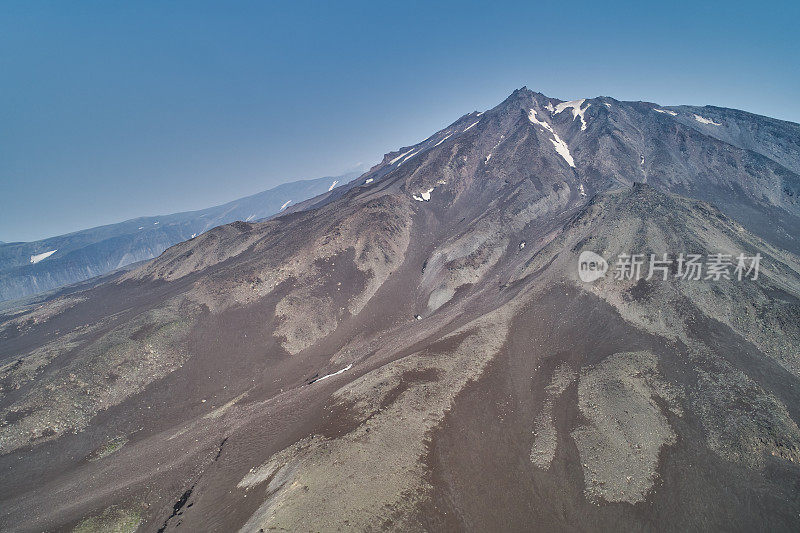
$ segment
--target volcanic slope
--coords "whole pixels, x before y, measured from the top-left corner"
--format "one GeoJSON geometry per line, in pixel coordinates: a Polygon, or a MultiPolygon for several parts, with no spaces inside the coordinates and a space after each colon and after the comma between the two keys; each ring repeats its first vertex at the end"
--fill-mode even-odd
{"type": "MultiPolygon", "coordinates": [[[[80,529],[199,530],[513,530],[655,529],[796,530],[799,524],[800,422],[800,262],[795,251],[798,176],[779,160],[792,153],[795,124],[772,122],[771,149],[753,150],[763,136],[708,135],[692,110],[602,98],[565,103],[522,88],[492,110],[467,115],[421,143],[390,154],[366,175],[268,222],[223,225],[177,246],[122,278],[8,317],[0,327],[0,526],[5,530],[80,529]],[[758,279],[686,280],[674,277],[619,281],[610,273],[591,284],[578,280],[577,257],[590,250],[610,259],[621,253],[762,254],[758,279]]],[[[728,128],[724,112],[715,111],[712,122],[728,128]]]]}

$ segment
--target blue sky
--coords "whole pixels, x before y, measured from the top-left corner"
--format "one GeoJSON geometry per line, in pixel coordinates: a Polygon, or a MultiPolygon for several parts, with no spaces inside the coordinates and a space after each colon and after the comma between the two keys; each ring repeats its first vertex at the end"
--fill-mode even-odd
{"type": "Polygon", "coordinates": [[[799,4],[795,2],[760,2],[738,7],[735,2],[435,2],[315,2],[219,1],[42,2],[5,0],[0,6],[0,237],[1,241],[31,240],[128,218],[206,207],[269,188],[282,182],[345,172],[360,163],[373,164],[386,152],[418,141],[469,111],[490,108],[523,85],[561,99],[608,95],[619,99],[652,101],[664,104],[715,104],[800,122],[799,4]]]}

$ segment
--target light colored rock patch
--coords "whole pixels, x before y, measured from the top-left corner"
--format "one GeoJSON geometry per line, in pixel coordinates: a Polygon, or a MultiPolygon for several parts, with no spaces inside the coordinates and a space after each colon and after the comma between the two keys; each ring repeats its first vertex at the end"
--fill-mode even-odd
{"type": "MultiPolygon", "coordinates": [[[[10,390],[18,390],[26,384],[38,376],[58,357],[79,346],[78,339],[100,328],[106,322],[102,320],[92,325],[82,325],[62,334],[57,342],[50,342],[26,354],[11,358],[7,363],[0,365],[0,400],[10,390]]],[[[19,330],[24,330],[33,325],[45,322],[52,316],[69,308],[86,298],[61,298],[15,317],[4,324],[4,328],[15,328],[19,330]]]]}
{"type": "Polygon", "coordinates": [[[241,230],[242,226],[237,227],[235,223],[216,227],[190,240],[175,245],[169,248],[160,256],[154,260],[121,276],[119,282],[134,279],[161,279],[173,281],[225,261],[242,253],[255,243],[261,235],[257,232],[241,230]]]}
{"type": "Polygon", "coordinates": [[[508,239],[493,241],[465,256],[455,258],[443,265],[441,273],[442,280],[436,290],[432,292],[429,298],[429,309],[433,311],[451,299],[458,288],[466,285],[478,283],[502,257],[504,251],[508,244],[508,239]]]}
{"type": "Polygon", "coordinates": [[[534,465],[540,468],[545,469],[549,468],[555,455],[557,444],[557,434],[552,415],[552,404],[550,400],[547,400],[535,421],[534,440],[531,448],[530,459],[534,465]]]}
{"type": "Polygon", "coordinates": [[[769,456],[800,464],[800,429],[787,411],[786,407],[779,399],[765,391],[744,373],[733,369],[723,362],[717,362],[722,367],[710,372],[699,370],[698,393],[694,400],[697,411],[707,432],[707,442],[710,448],[727,460],[740,463],[752,468],[762,468],[769,456]]]}
{"type": "Polygon", "coordinates": [[[260,525],[269,521],[274,515],[276,509],[280,507],[288,496],[295,493],[299,487],[298,482],[290,483],[297,469],[297,463],[291,462],[283,465],[275,465],[271,463],[252,472],[253,477],[243,479],[238,486],[242,488],[248,489],[269,480],[267,487],[267,496],[265,500],[240,530],[240,532],[259,532],[264,530],[260,525]]]}
{"type": "MultiPolygon", "coordinates": [[[[275,336],[283,340],[285,350],[295,353],[313,344],[334,330],[346,313],[357,315],[379,289],[388,276],[402,264],[410,238],[412,212],[409,199],[386,194],[365,202],[337,209],[336,214],[319,210],[316,223],[310,231],[301,221],[282,219],[253,224],[235,223],[215,228],[192,240],[173,246],[154,261],[122,277],[121,281],[129,279],[159,279],[174,280],[219,264],[248,250],[253,252],[237,264],[237,272],[232,272],[224,266],[193,283],[189,296],[196,304],[205,306],[214,314],[231,307],[254,303],[269,295],[284,283],[289,284],[288,293],[278,305],[276,311],[284,321],[275,336]],[[325,305],[312,309],[308,316],[309,306],[299,303],[310,295],[330,293],[323,283],[334,263],[352,252],[354,266],[363,274],[364,284],[351,287],[347,307],[325,305]],[[299,224],[291,231],[285,228],[286,224],[299,224]]],[[[327,300],[320,299],[317,303],[329,304],[327,300]]]]}
{"type": "MultiPolygon", "coordinates": [[[[0,454],[5,454],[25,445],[52,440],[67,432],[76,433],[86,427],[91,419],[100,411],[116,405],[142,390],[150,383],[179,368],[188,357],[183,340],[193,322],[192,311],[181,309],[179,302],[170,302],[166,308],[152,310],[111,331],[86,346],[66,365],[38,378],[38,386],[23,393],[18,400],[0,412],[0,420],[16,419],[0,427],[0,454]]],[[[62,353],[71,346],[59,340],[46,347],[49,355],[62,353]]]]}
{"type": "Polygon", "coordinates": [[[271,491],[281,487],[290,477],[294,470],[289,464],[282,464],[276,461],[271,461],[259,467],[252,469],[237,485],[238,488],[250,489],[269,480],[268,490],[271,491]]]}
{"type": "Polygon", "coordinates": [[[338,322],[330,299],[308,296],[303,297],[292,294],[281,300],[276,307],[276,316],[282,318],[281,322],[275,330],[275,335],[284,337],[283,347],[293,355],[312,345],[317,341],[335,330],[338,322]]]}
{"type": "Polygon", "coordinates": [[[553,398],[559,396],[574,382],[577,377],[577,375],[573,369],[566,363],[563,363],[555,369],[550,382],[546,388],[547,393],[553,398]]]}
{"type": "MultiPolygon", "coordinates": [[[[653,334],[672,340],[690,344],[692,335],[687,326],[687,301],[707,318],[725,324],[751,342],[795,376],[800,378],[800,322],[795,305],[784,298],[772,296],[777,291],[784,291],[792,295],[800,295],[800,262],[795,255],[777,249],[746,231],[738,223],[722,218],[713,227],[706,223],[703,204],[673,197],[663,197],[663,205],[649,205],[660,212],[656,219],[650,220],[637,211],[645,207],[615,206],[614,196],[603,199],[604,205],[592,206],[575,229],[593,227],[592,222],[612,210],[621,213],[612,224],[600,224],[589,234],[577,229],[571,236],[550,244],[538,260],[528,265],[525,274],[534,272],[561,250],[580,244],[578,252],[591,249],[610,261],[610,269],[604,278],[590,284],[579,281],[574,264],[560,263],[560,271],[575,277],[577,287],[602,298],[615,307],[625,320],[653,334]],[[658,275],[646,284],[648,292],[644,299],[631,298],[631,290],[638,281],[614,279],[614,262],[619,253],[628,253],[632,250],[647,254],[670,250],[670,259],[675,260],[678,253],[726,253],[735,257],[740,253],[750,256],[758,251],[762,256],[758,280],[687,281],[671,278],[664,282],[658,275]]],[[[646,259],[642,269],[642,279],[648,275],[646,259]]]]}
{"type": "Polygon", "coordinates": [[[206,414],[203,418],[208,419],[217,419],[221,417],[232,407],[239,401],[244,398],[248,394],[246,392],[239,395],[223,405],[217,408],[206,414]]]}
{"type": "Polygon", "coordinates": [[[437,309],[449,301],[455,294],[455,289],[444,285],[436,289],[430,294],[428,302],[428,309],[432,311],[437,309]]]}
{"type": "Polygon", "coordinates": [[[657,358],[653,353],[641,351],[612,354],[596,366],[584,370],[581,374],[578,389],[580,410],[589,423],[576,429],[572,433],[583,467],[587,498],[596,503],[600,501],[634,503],[643,501],[655,482],[661,447],[676,443],[676,434],[656,401],[658,397],[670,406],[670,411],[679,416],[682,412],[677,402],[679,393],[660,378],[657,367],[657,358]]]}
{"type": "Polygon", "coordinates": [[[471,323],[445,338],[453,346],[418,352],[369,372],[336,392],[334,398],[351,409],[362,422],[355,430],[337,440],[314,436],[299,442],[271,457],[263,467],[256,468],[241,481],[240,486],[251,487],[266,481],[283,467],[291,473],[254,514],[242,531],[254,531],[275,529],[317,531],[380,529],[384,520],[391,515],[395,527],[402,529],[402,523],[430,488],[425,479],[425,467],[421,460],[427,452],[425,437],[442,419],[458,393],[469,380],[477,378],[502,346],[507,333],[509,318],[507,312],[497,311],[471,323]],[[409,373],[434,372],[437,378],[432,380],[406,380],[409,373]]]}
{"type": "Polygon", "coordinates": [[[567,183],[563,181],[557,189],[544,195],[537,199],[527,203],[519,208],[515,208],[508,220],[503,223],[502,231],[507,232],[509,228],[515,231],[520,231],[526,227],[530,222],[561,210],[565,208],[569,202],[571,195],[571,189],[567,183]]]}
{"type": "Polygon", "coordinates": [[[553,403],[575,380],[578,375],[566,364],[561,364],[555,370],[549,384],[545,389],[548,395],[539,414],[535,420],[534,429],[534,439],[531,450],[530,457],[533,464],[547,470],[554,459],[557,445],[557,433],[553,418],[553,403]]]}
{"type": "Polygon", "coordinates": [[[7,390],[19,389],[38,375],[53,361],[60,355],[73,349],[79,345],[74,339],[78,336],[74,333],[69,333],[64,335],[62,343],[51,343],[37,349],[22,357],[15,358],[0,367],[0,399],[4,397],[7,390]]]}
{"type": "Polygon", "coordinates": [[[509,242],[507,236],[499,231],[500,224],[489,220],[482,220],[476,226],[452,241],[446,243],[436,249],[429,260],[421,283],[423,288],[430,291],[428,303],[429,311],[434,311],[452,299],[457,289],[462,286],[479,282],[483,277],[502,257],[503,253],[509,242]]]}
{"type": "Polygon", "coordinates": [[[429,290],[428,309],[434,311],[452,299],[458,288],[470,284],[477,284],[496,265],[500,262],[509,243],[509,232],[521,231],[533,220],[562,209],[567,205],[571,195],[570,188],[565,183],[553,191],[531,202],[516,206],[507,217],[488,217],[480,220],[477,224],[454,240],[446,243],[436,249],[429,259],[422,281],[423,289],[429,290]]]}
{"type": "Polygon", "coordinates": [[[345,251],[352,249],[356,268],[366,276],[366,283],[363,289],[356,291],[349,300],[346,311],[353,315],[358,314],[386,280],[402,264],[410,239],[411,220],[409,208],[385,196],[369,203],[334,227],[327,227],[324,232],[310,247],[297,252],[276,269],[263,269],[258,276],[265,281],[246,297],[257,300],[269,293],[283,281],[294,280],[294,289],[277,305],[276,314],[284,319],[274,335],[284,338],[283,348],[294,354],[312,345],[336,329],[341,316],[340,309],[334,307],[329,299],[310,296],[322,282],[324,272],[316,264],[327,263],[333,269],[335,261],[343,261],[345,251]]]}

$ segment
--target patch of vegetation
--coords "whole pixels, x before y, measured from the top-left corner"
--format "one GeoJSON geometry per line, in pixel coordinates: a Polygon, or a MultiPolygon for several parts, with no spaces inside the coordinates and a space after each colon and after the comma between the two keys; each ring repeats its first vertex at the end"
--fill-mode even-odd
{"type": "Polygon", "coordinates": [[[128,438],[124,437],[118,437],[107,442],[93,453],[90,458],[91,461],[95,461],[111,455],[120,449],[128,442],[128,438]]]}
{"type": "Polygon", "coordinates": [[[73,529],[73,533],[93,533],[97,532],[110,533],[132,533],[136,531],[142,520],[140,512],[137,510],[123,509],[116,506],[111,506],[98,515],[85,518],[73,529]]]}

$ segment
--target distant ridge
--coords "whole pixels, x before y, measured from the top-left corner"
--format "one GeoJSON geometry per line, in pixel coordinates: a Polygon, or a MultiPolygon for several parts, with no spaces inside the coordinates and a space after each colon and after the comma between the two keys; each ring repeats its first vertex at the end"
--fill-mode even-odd
{"type": "Polygon", "coordinates": [[[143,217],[30,242],[0,243],[0,301],[14,300],[42,293],[110,272],[134,263],[155,257],[174,244],[195,237],[216,226],[239,220],[254,221],[269,217],[291,203],[296,203],[325,192],[358,176],[358,171],[342,175],[286,183],[265,191],[210,208],[161,216],[143,217]]]}

